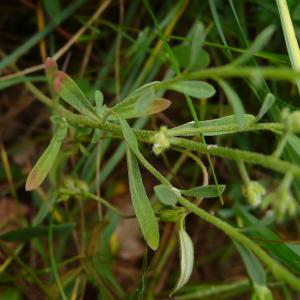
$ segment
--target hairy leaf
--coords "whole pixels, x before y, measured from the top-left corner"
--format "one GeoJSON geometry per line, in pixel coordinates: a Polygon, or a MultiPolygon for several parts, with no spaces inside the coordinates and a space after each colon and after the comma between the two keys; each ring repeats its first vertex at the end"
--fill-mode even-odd
{"type": "Polygon", "coordinates": [[[135,213],[143,235],[145,240],[150,248],[154,250],[158,249],[159,243],[159,231],[158,222],[155,215],[145,190],[141,176],[137,160],[133,152],[127,146],[127,163],[128,169],[129,185],[132,203],[134,208],[135,213]]]}

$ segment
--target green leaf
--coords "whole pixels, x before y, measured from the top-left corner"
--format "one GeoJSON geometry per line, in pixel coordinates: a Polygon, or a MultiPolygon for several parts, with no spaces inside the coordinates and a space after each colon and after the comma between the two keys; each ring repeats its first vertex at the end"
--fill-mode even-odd
{"type": "Polygon", "coordinates": [[[174,289],[171,294],[173,294],[185,285],[188,281],[191,275],[193,268],[194,258],[194,254],[193,243],[191,239],[187,233],[183,228],[180,228],[179,231],[180,254],[180,276],[174,289]]]}
{"type": "Polygon", "coordinates": [[[137,89],[130,94],[123,100],[119,103],[118,103],[111,109],[115,112],[119,112],[118,113],[122,111],[128,107],[133,106],[138,102],[144,100],[142,99],[146,99],[146,101],[149,101],[149,99],[153,99],[156,97],[155,94],[155,86],[159,84],[161,82],[157,81],[155,81],[146,84],[137,89]]]}
{"type": "Polygon", "coordinates": [[[270,25],[261,32],[256,38],[252,44],[246,52],[245,52],[230,64],[235,65],[239,65],[243,63],[244,63],[251,58],[266,45],[269,41],[275,30],[275,27],[272,25],[270,25]]]}
{"type": "Polygon", "coordinates": [[[171,103],[169,100],[157,97],[154,87],[152,86],[156,84],[155,82],[143,87],[139,89],[130,96],[128,96],[125,100],[118,104],[112,107],[112,111],[118,113],[118,115],[125,119],[133,118],[137,118],[157,113],[162,111],[169,107],[171,103]]]}
{"type": "Polygon", "coordinates": [[[59,19],[56,17],[60,14],[61,10],[60,0],[43,0],[44,6],[46,11],[53,21],[58,24],[59,23],[59,19]]]}
{"type": "Polygon", "coordinates": [[[218,81],[219,84],[222,88],[227,97],[227,98],[235,113],[237,122],[240,127],[244,126],[245,122],[244,117],[245,111],[242,103],[241,100],[238,95],[231,87],[231,86],[224,81],[220,79],[218,81]]]}
{"type": "MultiPolygon", "coordinates": [[[[238,126],[237,120],[235,115],[230,115],[228,116],[222,117],[220,118],[202,121],[199,121],[199,127],[204,130],[204,135],[207,136],[213,136],[226,134],[235,133],[238,126]]],[[[170,133],[174,133],[183,129],[194,128],[196,128],[194,121],[181,125],[170,129],[169,130],[170,133]]],[[[255,116],[248,114],[243,114],[243,118],[245,123],[244,126],[251,125],[256,120],[255,116]]],[[[180,135],[187,136],[192,134],[185,133],[180,135]]]]}
{"type": "MultiPolygon", "coordinates": [[[[178,63],[181,68],[186,69],[189,67],[190,60],[191,46],[192,45],[186,45],[182,44],[174,47],[172,49],[174,56],[178,63]]],[[[191,65],[191,70],[198,70],[206,68],[209,65],[210,61],[210,57],[208,53],[203,49],[199,49],[197,56],[193,65],[192,67],[191,65]]]]}
{"type": "Polygon", "coordinates": [[[266,276],[265,271],[261,264],[254,254],[248,249],[241,244],[235,241],[234,240],[234,244],[241,256],[247,270],[247,272],[252,282],[257,285],[264,286],[266,285],[266,276]]]}
{"type": "Polygon", "coordinates": [[[177,201],[177,197],[181,194],[177,195],[176,190],[174,190],[169,186],[162,184],[161,184],[154,187],[154,190],[157,197],[160,201],[161,202],[166,205],[172,206],[176,205],[177,201]]]}
{"type": "MultiPolygon", "coordinates": [[[[104,98],[104,97],[101,91],[97,90],[96,89],[94,96],[95,103],[96,107],[96,112],[98,116],[102,116],[107,108],[105,107],[107,106],[103,106],[104,98]]],[[[95,128],[93,134],[93,136],[91,142],[93,144],[97,143],[99,141],[101,134],[101,130],[95,128]]]]}
{"type": "Polygon", "coordinates": [[[94,108],[90,102],[78,86],[71,77],[69,77],[65,72],[59,71],[55,73],[53,81],[53,88],[64,101],[70,105],[79,112],[84,115],[85,115],[95,121],[102,121],[97,115],[94,110],[94,108]]]}
{"type": "Polygon", "coordinates": [[[218,187],[215,185],[207,185],[205,186],[200,186],[185,190],[180,190],[180,192],[184,195],[189,197],[206,198],[218,197],[220,192],[221,195],[224,191],[226,186],[224,185],[218,185],[218,187]],[[219,186],[219,190],[218,189],[219,186]]]}
{"type": "Polygon", "coordinates": [[[186,287],[176,295],[176,300],[211,299],[235,299],[234,296],[238,296],[239,294],[243,294],[251,288],[249,280],[242,279],[237,281],[223,284],[211,283],[194,285],[190,285],[186,287]]]}
{"type": "Polygon", "coordinates": [[[67,126],[64,120],[60,118],[55,119],[58,125],[52,138],[50,143],[37,162],[29,174],[26,182],[25,189],[26,191],[30,191],[36,189],[44,180],[50,171],[56,159],[60,149],[63,141],[67,133],[67,126]]]}
{"type": "Polygon", "coordinates": [[[215,90],[213,86],[208,83],[201,81],[196,81],[190,80],[192,81],[180,81],[172,84],[168,86],[168,90],[169,89],[188,95],[192,97],[204,99],[212,97],[215,93],[215,90]]]}
{"type": "Polygon", "coordinates": [[[154,250],[158,249],[159,243],[159,231],[158,222],[155,215],[151,205],[150,201],[147,196],[142,180],[137,160],[133,152],[127,146],[127,163],[128,169],[129,185],[133,207],[144,238],[150,248],[154,250]]]}
{"type": "Polygon", "coordinates": [[[45,62],[44,64],[46,77],[50,86],[52,87],[55,74],[58,72],[58,67],[56,61],[50,57],[48,57],[45,62]]]}
{"type": "Polygon", "coordinates": [[[117,110],[117,111],[119,115],[120,116],[125,119],[138,118],[158,113],[166,109],[171,105],[171,101],[168,100],[163,98],[158,98],[160,99],[153,99],[152,102],[147,104],[148,106],[144,109],[142,109],[136,105],[131,105],[117,110]]]}
{"type": "Polygon", "coordinates": [[[100,114],[101,112],[104,100],[104,97],[101,91],[100,90],[96,90],[94,96],[94,98],[96,106],[96,110],[97,114],[100,114]]]}
{"type": "Polygon", "coordinates": [[[200,52],[204,42],[206,36],[205,33],[205,29],[204,24],[198,21],[195,26],[194,32],[193,33],[191,46],[190,57],[189,67],[192,68],[196,63],[198,58],[199,52],[200,52]]]}
{"type": "Polygon", "coordinates": [[[263,103],[256,118],[256,122],[259,122],[262,118],[270,109],[275,102],[275,98],[273,94],[269,93],[268,92],[263,101],[263,103]]]}
{"type": "MultiPolygon", "coordinates": [[[[29,227],[12,231],[5,233],[0,235],[0,239],[3,240],[11,242],[26,242],[31,240],[34,238],[47,237],[49,232],[49,226],[31,226],[33,227],[29,227]]],[[[69,232],[74,229],[76,224],[74,223],[66,223],[64,224],[56,225],[52,225],[53,234],[57,235],[58,234],[64,234],[69,232]]]]}
{"type": "Polygon", "coordinates": [[[127,121],[121,118],[119,118],[119,120],[124,138],[126,142],[129,146],[132,151],[136,154],[140,151],[139,150],[137,139],[134,133],[134,132],[127,122],[127,121]]]}

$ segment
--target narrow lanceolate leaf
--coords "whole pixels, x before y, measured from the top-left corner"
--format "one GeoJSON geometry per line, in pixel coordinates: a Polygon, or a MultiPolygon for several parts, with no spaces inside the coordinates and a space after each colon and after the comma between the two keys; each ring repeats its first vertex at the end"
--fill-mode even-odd
{"type": "Polygon", "coordinates": [[[90,102],[81,90],[73,80],[72,78],[62,71],[59,71],[54,74],[53,85],[54,89],[63,100],[75,109],[82,114],[87,116],[95,121],[100,121],[99,116],[95,113],[94,108],[90,102]]]}
{"type": "Polygon", "coordinates": [[[245,111],[242,103],[241,100],[238,95],[231,87],[231,86],[224,81],[220,79],[218,82],[227,97],[228,101],[230,104],[235,114],[237,121],[237,122],[240,127],[244,126],[245,121],[244,118],[245,111]]]}
{"type": "Polygon", "coordinates": [[[251,58],[266,45],[269,41],[274,32],[275,29],[273,25],[270,25],[261,32],[256,38],[252,44],[246,52],[245,52],[235,60],[230,64],[238,65],[244,63],[251,58]]]}
{"type": "Polygon", "coordinates": [[[255,285],[264,286],[266,285],[266,276],[265,271],[258,259],[254,255],[249,249],[245,247],[241,244],[237,242],[233,242],[239,252],[245,265],[246,269],[251,280],[255,285]]]}
{"type": "Polygon", "coordinates": [[[190,80],[192,81],[180,81],[172,84],[167,88],[187,95],[188,95],[192,97],[204,99],[212,97],[215,93],[215,90],[213,86],[205,82],[201,81],[196,81],[190,80]]]}
{"type": "Polygon", "coordinates": [[[268,92],[263,101],[263,103],[256,118],[256,122],[260,121],[262,117],[266,114],[275,102],[275,98],[273,94],[269,93],[268,92]]]}
{"type": "Polygon", "coordinates": [[[158,222],[155,215],[151,205],[150,201],[147,196],[142,180],[137,160],[133,152],[127,146],[127,163],[128,169],[129,185],[133,207],[141,230],[145,240],[149,247],[154,250],[158,249],[159,243],[159,231],[158,222]]]}
{"type": "Polygon", "coordinates": [[[169,186],[162,184],[155,186],[154,189],[156,195],[160,202],[161,202],[166,205],[172,206],[176,205],[177,201],[177,199],[180,195],[180,194],[179,190],[177,190],[169,186]]]}
{"type": "Polygon", "coordinates": [[[160,99],[153,99],[152,102],[147,104],[147,107],[143,108],[143,109],[134,104],[124,107],[117,109],[119,110],[113,110],[117,112],[118,112],[119,116],[120,116],[125,119],[138,118],[142,117],[147,116],[161,112],[168,108],[171,104],[171,101],[168,100],[163,98],[158,98],[160,99]]]}
{"type": "Polygon", "coordinates": [[[155,91],[155,86],[159,84],[161,82],[155,81],[146,84],[139,88],[134,91],[130,94],[123,100],[115,105],[112,109],[113,111],[118,112],[119,112],[125,108],[136,104],[136,103],[144,100],[148,101],[156,98],[155,91]]]}
{"type": "Polygon", "coordinates": [[[181,193],[186,196],[190,197],[205,198],[209,198],[218,197],[220,196],[218,195],[223,193],[225,189],[225,185],[217,185],[219,186],[213,185],[207,185],[205,186],[200,186],[189,189],[184,190],[180,190],[181,193]]]}
{"type": "MultiPolygon", "coordinates": [[[[220,118],[202,121],[199,121],[199,126],[203,135],[208,136],[213,136],[234,133],[238,130],[238,123],[235,115],[231,115],[220,118]]],[[[191,136],[195,134],[185,129],[196,128],[194,121],[192,121],[182,125],[169,129],[169,133],[171,134],[183,136],[191,136]]],[[[248,114],[243,114],[244,123],[244,127],[250,125],[254,123],[256,119],[255,116],[248,114]]]]}
{"type": "Polygon", "coordinates": [[[57,128],[48,146],[39,159],[31,171],[27,179],[25,187],[25,191],[30,191],[36,189],[43,182],[50,171],[56,159],[62,144],[62,142],[67,133],[67,128],[65,124],[62,124],[63,127],[57,128]]]}
{"type": "Polygon", "coordinates": [[[183,228],[180,228],[179,231],[180,254],[180,276],[174,289],[171,294],[173,294],[185,285],[188,281],[191,275],[193,268],[194,258],[194,254],[193,243],[191,239],[187,233],[183,228]]]}
{"type": "Polygon", "coordinates": [[[169,107],[171,103],[169,100],[157,97],[154,87],[155,83],[152,85],[147,85],[128,96],[125,100],[118,104],[112,107],[112,111],[118,113],[118,115],[125,119],[133,118],[137,118],[157,113],[162,111],[169,107]]]}
{"type": "Polygon", "coordinates": [[[136,154],[140,151],[139,150],[137,139],[134,133],[134,132],[127,122],[127,121],[121,118],[119,118],[119,120],[124,138],[126,142],[129,146],[132,151],[136,154]]]}
{"type": "MultiPolygon", "coordinates": [[[[94,100],[96,108],[96,112],[98,116],[102,116],[103,115],[106,108],[103,106],[104,98],[104,97],[101,91],[97,90],[96,89],[94,96],[94,100]]],[[[91,143],[94,144],[98,142],[100,138],[101,134],[101,130],[99,129],[94,129],[93,137],[92,138],[91,143]]]]}

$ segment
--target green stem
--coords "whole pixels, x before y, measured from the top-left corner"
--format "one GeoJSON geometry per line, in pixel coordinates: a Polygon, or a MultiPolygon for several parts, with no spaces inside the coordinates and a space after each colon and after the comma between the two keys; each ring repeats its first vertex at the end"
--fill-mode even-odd
{"type": "Polygon", "coordinates": [[[239,167],[240,174],[245,185],[246,186],[248,186],[250,184],[250,180],[247,170],[243,161],[237,161],[238,169],[239,167]]]}
{"type": "Polygon", "coordinates": [[[183,198],[179,198],[178,201],[180,204],[187,208],[192,212],[207,222],[210,223],[218,228],[233,239],[239,242],[252,251],[271,271],[276,279],[283,280],[289,284],[293,289],[300,291],[300,280],[293,274],[286,269],[280,264],[271,258],[264,250],[243,234],[238,231],[237,229],[218,218],[208,213],[202,209],[196,206],[189,201],[183,198]]]}
{"type": "Polygon", "coordinates": [[[182,74],[176,77],[169,80],[166,80],[155,86],[156,89],[167,89],[171,85],[177,82],[184,80],[203,79],[226,78],[230,78],[234,77],[241,78],[248,78],[250,79],[259,77],[268,79],[266,78],[277,80],[289,80],[293,81],[300,78],[300,71],[295,71],[287,68],[283,68],[267,67],[263,68],[249,67],[224,66],[220,67],[216,67],[188,73],[182,74]]]}
{"type": "MultiPolygon", "coordinates": [[[[199,143],[182,138],[170,137],[171,145],[204,154],[208,152],[212,155],[226,158],[238,161],[242,160],[248,163],[256,164],[284,174],[287,171],[291,171],[296,177],[300,178],[300,168],[287,162],[265,155],[248,151],[227,148],[214,145],[209,145],[205,146],[203,143],[199,143]]],[[[62,106],[58,106],[58,109],[62,115],[66,117],[71,124],[81,125],[93,128],[97,128],[101,129],[105,132],[109,131],[114,134],[116,138],[122,138],[122,131],[120,126],[109,122],[102,123],[94,121],[84,116],[73,113],[62,106]]],[[[141,142],[152,143],[153,135],[157,132],[137,129],[133,129],[140,143],[141,142]]],[[[269,130],[280,130],[281,124],[279,127],[278,123],[269,123],[273,125],[256,124],[251,126],[270,126],[269,130]]],[[[30,88],[33,93],[36,91],[32,87],[32,83],[30,88]]],[[[51,102],[49,98],[43,95],[46,98],[51,102]]]]}
{"type": "Polygon", "coordinates": [[[201,153],[209,152],[212,155],[220,157],[226,158],[237,161],[241,160],[245,162],[262,166],[272,170],[277,171],[284,174],[288,171],[292,172],[296,177],[300,178],[300,168],[297,166],[285,161],[280,160],[270,156],[253,152],[236,149],[227,148],[215,145],[210,145],[206,146],[200,143],[180,138],[170,138],[170,141],[173,146],[177,146],[181,148],[187,149],[201,153]]]}

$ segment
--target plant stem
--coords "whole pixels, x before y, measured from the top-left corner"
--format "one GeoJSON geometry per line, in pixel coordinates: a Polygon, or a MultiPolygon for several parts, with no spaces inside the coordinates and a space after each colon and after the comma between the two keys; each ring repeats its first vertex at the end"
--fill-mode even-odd
{"type": "Polygon", "coordinates": [[[240,233],[237,229],[218,218],[208,213],[204,210],[196,206],[189,201],[183,198],[179,198],[178,202],[195,214],[207,222],[212,224],[221,230],[227,235],[233,239],[239,242],[249,249],[259,258],[264,262],[266,266],[270,269],[274,276],[280,280],[284,280],[292,287],[296,290],[300,291],[300,280],[293,274],[286,269],[280,264],[271,258],[264,250],[243,234],[240,233]]]}

